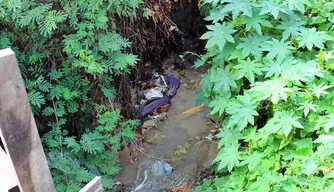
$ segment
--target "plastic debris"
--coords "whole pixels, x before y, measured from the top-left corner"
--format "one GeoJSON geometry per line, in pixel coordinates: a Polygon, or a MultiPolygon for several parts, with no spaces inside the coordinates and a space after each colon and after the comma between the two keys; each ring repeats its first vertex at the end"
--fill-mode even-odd
{"type": "Polygon", "coordinates": [[[146,102],[144,107],[141,111],[140,117],[143,118],[150,114],[156,110],[161,106],[168,104],[171,100],[171,98],[165,96],[161,98],[155,98],[150,100],[146,102]]]}
{"type": "Polygon", "coordinates": [[[157,74],[159,73],[154,73],[154,77],[155,85],[158,83],[157,87],[152,88],[150,89],[144,93],[146,99],[148,99],[144,104],[139,114],[139,118],[144,118],[151,114],[153,112],[160,108],[162,106],[166,106],[159,112],[161,113],[167,111],[169,106],[168,104],[170,103],[171,99],[176,93],[180,85],[180,80],[176,78],[173,76],[168,76],[165,79],[162,75],[157,74]],[[166,81],[166,80],[167,78],[168,82],[168,87],[166,81]]]}
{"type": "Polygon", "coordinates": [[[173,170],[173,167],[171,166],[166,162],[162,160],[157,160],[154,164],[152,168],[152,171],[154,175],[159,176],[167,176],[171,174],[173,170]]]}
{"type": "Polygon", "coordinates": [[[209,135],[205,137],[206,139],[210,141],[213,140],[214,136],[210,133],[209,135]]]}
{"type": "Polygon", "coordinates": [[[167,96],[172,97],[176,94],[178,87],[179,89],[180,84],[180,80],[176,78],[173,76],[168,76],[166,77],[169,82],[169,89],[166,94],[167,96]]]}
{"type": "Polygon", "coordinates": [[[145,97],[149,100],[153,98],[159,98],[163,97],[162,89],[158,87],[156,87],[154,88],[149,90],[145,95],[145,97]]]}

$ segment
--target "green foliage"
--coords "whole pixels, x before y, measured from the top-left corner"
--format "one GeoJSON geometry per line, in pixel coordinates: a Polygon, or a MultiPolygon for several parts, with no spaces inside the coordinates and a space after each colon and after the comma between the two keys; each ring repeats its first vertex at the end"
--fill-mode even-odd
{"type": "Polygon", "coordinates": [[[194,190],[198,191],[334,191],[333,181],[334,135],[333,81],[334,77],[333,70],[334,32],[333,17],[334,3],[330,1],[314,0],[264,0],[252,1],[248,0],[224,1],[203,0],[202,6],[212,9],[206,19],[213,22],[211,26],[222,26],[226,28],[212,28],[201,37],[207,41],[206,54],[201,56],[201,65],[210,64],[210,68],[200,84],[205,97],[213,99],[208,106],[213,108],[212,113],[225,117],[221,124],[221,132],[217,135],[220,139],[218,146],[220,150],[215,160],[217,176],[213,180],[208,180],[194,190]],[[226,41],[226,34],[232,41],[226,41]]]}
{"type": "Polygon", "coordinates": [[[122,20],[126,17],[135,17],[141,2],[140,0],[127,1],[119,0],[94,0],[84,1],[80,0],[40,1],[6,0],[0,2],[0,15],[2,27],[0,37],[0,48],[12,48],[16,53],[25,82],[29,100],[41,133],[45,133],[42,139],[47,158],[52,169],[52,175],[58,191],[77,191],[95,175],[102,175],[104,188],[111,188],[113,182],[111,176],[117,173],[119,169],[116,153],[120,149],[122,144],[127,144],[134,136],[134,128],[138,125],[138,121],[133,120],[123,121],[119,109],[114,109],[115,90],[113,86],[113,78],[124,73],[129,73],[130,67],[135,65],[138,59],[136,55],[125,53],[131,44],[128,40],[122,37],[117,31],[122,31],[122,20]]]}

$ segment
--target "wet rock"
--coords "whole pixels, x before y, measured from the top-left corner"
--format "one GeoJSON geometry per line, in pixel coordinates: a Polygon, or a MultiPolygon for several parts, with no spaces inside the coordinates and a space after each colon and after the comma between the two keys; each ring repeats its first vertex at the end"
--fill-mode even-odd
{"type": "Polygon", "coordinates": [[[187,175],[195,175],[197,171],[197,164],[195,163],[191,163],[193,164],[188,165],[184,168],[186,176],[187,175]]]}
{"type": "Polygon", "coordinates": [[[173,154],[175,155],[173,156],[177,156],[177,157],[188,153],[189,147],[190,147],[188,143],[184,144],[186,145],[178,145],[175,149],[173,154]]]}
{"type": "Polygon", "coordinates": [[[161,132],[153,130],[152,130],[150,131],[148,131],[146,135],[146,142],[152,144],[157,144],[161,143],[161,140],[165,138],[165,134],[164,136],[161,132]]]}
{"type": "Polygon", "coordinates": [[[167,113],[165,112],[163,113],[161,113],[156,119],[156,121],[162,122],[162,121],[166,120],[167,116],[167,113]]]}
{"type": "Polygon", "coordinates": [[[196,81],[192,79],[192,81],[191,79],[188,83],[192,85],[193,85],[197,82],[196,81]]]}
{"type": "Polygon", "coordinates": [[[212,120],[212,121],[216,123],[220,123],[224,118],[223,116],[220,116],[208,114],[207,117],[208,118],[212,120]]]}
{"type": "Polygon", "coordinates": [[[197,164],[200,172],[201,171],[210,168],[210,165],[211,167],[213,161],[218,153],[218,148],[217,150],[218,143],[216,142],[202,142],[200,146],[197,155],[197,164]]]}
{"type": "Polygon", "coordinates": [[[144,121],[144,122],[142,126],[143,129],[152,129],[156,127],[156,121],[154,120],[148,120],[144,121]]]}

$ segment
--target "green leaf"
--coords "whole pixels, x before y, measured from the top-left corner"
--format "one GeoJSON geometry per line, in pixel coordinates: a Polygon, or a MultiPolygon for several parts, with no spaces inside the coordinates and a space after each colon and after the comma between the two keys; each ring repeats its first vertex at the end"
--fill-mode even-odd
{"type": "Polygon", "coordinates": [[[214,161],[219,163],[218,166],[218,170],[220,170],[226,167],[230,173],[234,167],[239,165],[240,153],[238,150],[239,148],[239,144],[233,144],[220,150],[217,156],[214,161]]]}
{"type": "Polygon", "coordinates": [[[328,133],[330,129],[334,127],[334,114],[329,114],[325,116],[329,119],[326,120],[326,123],[324,127],[325,132],[328,133]]]}
{"type": "Polygon", "coordinates": [[[292,65],[296,64],[297,61],[292,58],[294,57],[285,57],[283,61],[279,61],[275,60],[267,59],[264,60],[264,63],[266,67],[262,70],[267,71],[267,72],[265,76],[266,78],[269,77],[277,77],[281,75],[282,75],[283,70],[289,70],[289,69],[292,65]]]}
{"type": "Polygon", "coordinates": [[[249,57],[248,56],[247,60],[240,60],[238,65],[237,65],[232,68],[238,69],[237,79],[242,79],[240,78],[246,77],[249,81],[249,82],[253,84],[255,80],[255,75],[262,75],[263,65],[254,60],[251,61],[249,57]]]}
{"type": "Polygon", "coordinates": [[[45,104],[45,99],[43,95],[42,96],[41,92],[38,92],[34,90],[31,91],[27,94],[28,96],[29,103],[34,106],[38,106],[36,107],[41,108],[42,105],[45,104]]]}
{"type": "Polygon", "coordinates": [[[315,162],[313,157],[310,157],[306,159],[306,163],[302,165],[303,168],[302,173],[307,174],[305,175],[310,175],[314,173],[316,172],[314,171],[316,171],[318,167],[316,163],[315,162]]]}
{"type": "Polygon", "coordinates": [[[331,88],[333,86],[327,86],[329,85],[324,86],[324,83],[322,83],[318,85],[314,84],[312,84],[312,86],[311,90],[312,94],[316,96],[319,99],[321,95],[329,94],[328,93],[328,92],[324,90],[331,88]]]}
{"type": "Polygon", "coordinates": [[[262,36],[262,33],[261,26],[264,26],[269,28],[273,27],[271,23],[268,21],[267,20],[268,16],[266,15],[262,15],[258,12],[260,11],[254,11],[252,14],[252,16],[245,16],[243,24],[246,24],[246,31],[250,31],[251,29],[255,29],[256,32],[261,36],[262,36]]]}
{"type": "Polygon", "coordinates": [[[306,117],[309,113],[310,110],[314,111],[312,112],[317,112],[316,107],[318,106],[314,104],[313,105],[313,101],[309,102],[306,101],[299,104],[302,105],[298,108],[296,109],[299,110],[303,110],[304,112],[304,116],[306,117]]]}
{"type": "Polygon", "coordinates": [[[226,14],[222,13],[222,8],[220,9],[214,9],[210,10],[210,14],[207,17],[203,18],[207,21],[213,21],[211,22],[216,23],[220,21],[224,21],[224,19],[226,16],[226,14]]]}
{"type": "Polygon", "coordinates": [[[273,132],[271,133],[277,133],[278,131],[282,131],[285,136],[288,137],[288,136],[291,132],[293,127],[299,128],[303,129],[304,128],[297,120],[300,118],[294,116],[293,112],[287,111],[283,111],[279,112],[275,112],[275,114],[272,120],[272,121],[274,124],[274,126],[271,131],[273,132]]]}
{"type": "Polygon", "coordinates": [[[226,41],[234,43],[234,39],[232,36],[233,33],[237,31],[233,29],[233,28],[226,23],[224,22],[223,24],[217,23],[214,25],[208,25],[207,27],[210,31],[203,34],[200,38],[201,39],[203,39],[208,40],[208,41],[205,47],[208,48],[212,47],[217,45],[221,52],[225,45],[226,41]]]}
{"type": "Polygon", "coordinates": [[[223,1],[229,3],[226,5],[225,6],[221,12],[222,13],[227,13],[232,12],[232,15],[234,21],[240,13],[240,12],[244,12],[242,13],[247,16],[252,17],[252,9],[256,4],[254,3],[250,0],[225,0],[223,1]]]}
{"type": "Polygon", "coordinates": [[[305,11],[305,5],[309,6],[310,8],[312,5],[312,3],[308,0],[286,0],[282,3],[285,5],[289,5],[287,6],[292,10],[297,10],[301,12],[302,13],[306,12],[305,11]]]}
{"type": "Polygon", "coordinates": [[[304,27],[301,27],[306,23],[302,21],[293,20],[295,19],[291,19],[289,20],[283,20],[279,26],[278,24],[275,28],[279,29],[284,30],[283,35],[283,39],[285,40],[289,38],[291,36],[298,37],[299,34],[302,29],[304,29],[304,27]]]}
{"type": "MultiPolygon", "coordinates": [[[[323,178],[326,179],[334,178],[334,170],[332,171],[331,171],[324,176],[323,178]]],[[[334,190],[334,185],[333,188],[334,190]]]]}
{"type": "Polygon", "coordinates": [[[287,93],[292,93],[293,91],[289,88],[287,88],[285,87],[287,83],[280,79],[276,78],[272,79],[274,80],[270,80],[263,82],[256,82],[253,84],[253,88],[251,88],[251,90],[253,93],[260,98],[257,100],[263,100],[269,98],[267,97],[271,97],[271,101],[275,104],[277,104],[280,99],[286,101],[288,97],[287,93]]]}
{"type": "Polygon", "coordinates": [[[272,0],[266,0],[268,1],[264,1],[259,5],[262,9],[261,10],[260,15],[269,14],[273,15],[276,20],[278,19],[278,16],[280,12],[285,13],[287,13],[286,8],[287,7],[283,5],[285,4],[281,4],[281,2],[279,2],[272,0]]]}
{"type": "Polygon", "coordinates": [[[230,97],[230,94],[228,93],[225,94],[222,94],[222,96],[217,96],[214,100],[209,103],[208,107],[213,107],[213,111],[212,109],[211,114],[217,114],[221,117],[224,112],[230,97]]]}
{"type": "Polygon", "coordinates": [[[321,49],[324,49],[324,44],[327,40],[331,40],[332,42],[333,38],[332,37],[326,34],[326,32],[322,31],[316,31],[316,28],[311,28],[313,29],[302,29],[298,37],[297,38],[299,47],[305,47],[305,46],[311,51],[313,47],[313,46],[317,47],[321,49]]]}
{"type": "Polygon", "coordinates": [[[259,115],[255,109],[256,109],[258,102],[250,97],[248,93],[246,91],[243,96],[238,95],[236,99],[232,100],[228,105],[226,112],[231,115],[229,121],[229,126],[237,125],[237,126],[240,131],[244,129],[247,125],[249,123],[254,126],[254,116],[258,116],[259,115]]]}
{"type": "Polygon", "coordinates": [[[263,153],[261,153],[257,151],[254,152],[246,156],[243,156],[242,158],[242,162],[240,164],[241,166],[246,165],[248,165],[249,170],[252,170],[258,166],[261,162],[264,157],[265,157],[267,156],[263,153]]]}
{"type": "Polygon", "coordinates": [[[216,135],[219,138],[221,138],[218,145],[218,148],[222,148],[223,146],[225,147],[229,147],[231,145],[238,145],[240,139],[242,139],[242,135],[239,130],[229,127],[223,127],[221,132],[216,135]]]}
{"type": "Polygon", "coordinates": [[[283,59],[290,56],[291,54],[291,50],[294,49],[294,48],[289,45],[289,42],[284,42],[284,39],[280,39],[282,40],[280,41],[274,38],[273,37],[271,41],[266,41],[266,44],[260,49],[270,52],[266,55],[269,59],[273,59],[275,58],[279,61],[283,61],[283,59]]]}
{"type": "Polygon", "coordinates": [[[215,69],[217,70],[212,70],[212,72],[210,78],[210,82],[214,83],[214,85],[213,90],[218,93],[220,92],[227,93],[230,91],[230,88],[236,88],[237,86],[231,73],[229,68],[227,67],[226,66],[225,70],[221,68],[215,69]]]}
{"type": "Polygon", "coordinates": [[[314,139],[314,143],[334,143],[334,135],[320,135],[315,141],[314,139]]]}
{"type": "Polygon", "coordinates": [[[249,34],[246,38],[239,38],[244,42],[237,44],[239,45],[235,48],[242,49],[242,52],[243,56],[247,57],[249,54],[254,53],[252,54],[258,58],[262,58],[262,55],[263,51],[259,48],[262,47],[265,41],[269,39],[269,36],[259,36],[258,34],[254,34],[254,35],[249,34]]]}

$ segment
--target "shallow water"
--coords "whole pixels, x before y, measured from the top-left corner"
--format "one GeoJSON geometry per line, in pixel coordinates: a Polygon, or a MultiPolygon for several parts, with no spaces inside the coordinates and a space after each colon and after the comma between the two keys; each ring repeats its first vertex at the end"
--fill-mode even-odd
{"type": "MultiPolygon", "coordinates": [[[[180,113],[193,107],[195,107],[196,99],[193,95],[199,88],[198,83],[200,79],[199,74],[190,68],[187,72],[188,77],[181,77],[182,84],[177,93],[172,100],[172,105],[168,112],[168,118],[153,130],[147,131],[154,134],[145,134],[146,137],[154,137],[154,144],[145,143],[144,147],[146,155],[137,151],[140,155],[131,163],[126,157],[135,152],[131,152],[130,149],[123,150],[120,155],[122,169],[120,173],[116,176],[116,180],[129,186],[129,191],[132,190],[144,180],[144,171],[148,171],[148,179],[147,183],[152,183],[150,189],[144,189],[140,191],[158,191],[164,189],[168,190],[173,187],[181,187],[194,181],[196,176],[203,167],[203,162],[199,162],[198,159],[203,159],[199,156],[210,156],[209,161],[213,159],[214,153],[209,155],[207,150],[199,150],[200,137],[203,138],[209,134],[209,130],[212,129],[212,124],[208,123],[207,116],[210,110],[208,108],[187,117],[181,118],[180,113]],[[151,169],[156,159],[152,157],[165,159],[174,169],[173,174],[167,178],[158,178],[151,174],[151,169]],[[195,84],[190,86],[187,82],[191,79],[195,84]],[[189,145],[189,148],[184,146],[189,145]]],[[[207,146],[202,146],[202,148],[210,148],[207,146]]]]}

